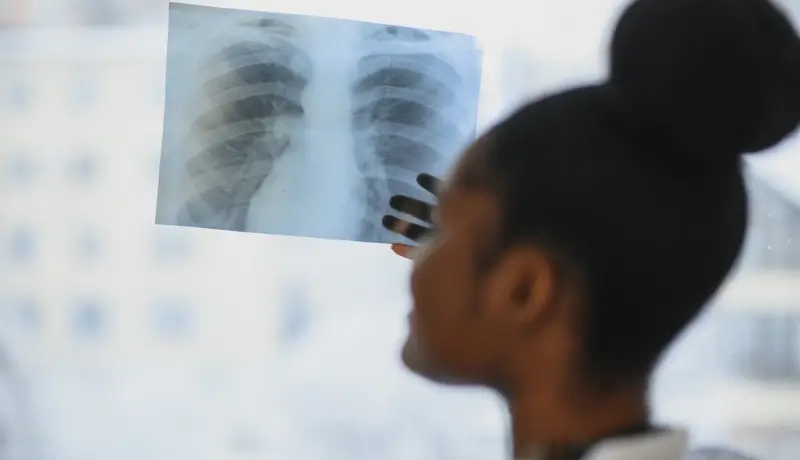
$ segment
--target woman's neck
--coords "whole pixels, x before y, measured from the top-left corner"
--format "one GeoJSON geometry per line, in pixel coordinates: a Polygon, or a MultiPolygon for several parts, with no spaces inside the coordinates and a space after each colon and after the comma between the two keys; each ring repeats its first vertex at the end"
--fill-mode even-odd
{"type": "Polygon", "coordinates": [[[615,435],[621,432],[647,426],[649,419],[649,412],[646,401],[646,393],[642,390],[619,390],[592,397],[582,397],[577,394],[555,394],[551,392],[534,391],[518,393],[508,399],[513,445],[514,459],[556,460],[569,457],[566,453],[572,450],[590,445],[606,437],[615,435]]]}

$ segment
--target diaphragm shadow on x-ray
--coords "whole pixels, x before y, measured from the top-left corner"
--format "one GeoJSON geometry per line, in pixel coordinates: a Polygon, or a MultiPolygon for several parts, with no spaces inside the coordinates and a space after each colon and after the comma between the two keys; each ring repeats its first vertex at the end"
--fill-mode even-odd
{"type": "Polygon", "coordinates": [[[476,135],[483,54],[475,37],[462,34],[329,18],[230,9],[171,3],[169,14],[165,111],[156,223],[248,232],[385,243],[403,240],[380,226],[383,215],[393,213],[388,206],[390,197],[399,194],[432,200],[414,181],[418,173],[444,174],[459,153],[476,135]]]}

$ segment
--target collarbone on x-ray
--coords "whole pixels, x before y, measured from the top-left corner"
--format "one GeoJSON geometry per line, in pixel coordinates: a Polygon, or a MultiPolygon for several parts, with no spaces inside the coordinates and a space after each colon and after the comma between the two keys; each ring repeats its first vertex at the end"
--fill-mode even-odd
{"type": "MultiPolygon", "coordinates": [[[[158,222],[207,228],[377,242],[399,241],[381,226],[382,215],[389,213],[389,197],[398,194],[426,197],[414,181],[417,173],[441,174],[475,134],[481,56],[471,36],[334,19],[241,11],[214,16],[216,8],[179,5],[184,8],[201,11],[206,27],[190,28],[202,36],[194,46],[199,58],[183,60],[187,77],[183,107],[184,139],[179,144],[185,159],[181,179],[163,175],[161,180],[183,180],[188,186],[178,205],[174,222],[158,222]]],[[[171,25],[170,34],[189,34],[184,29],[171,25]]],[[[165,115],[165,140],[171,129],[165,115]]],[[[182,11],[171,6],[171,19],[182,11]]],[[[168,69],[168,102],[170,85],[168,69]]]]}

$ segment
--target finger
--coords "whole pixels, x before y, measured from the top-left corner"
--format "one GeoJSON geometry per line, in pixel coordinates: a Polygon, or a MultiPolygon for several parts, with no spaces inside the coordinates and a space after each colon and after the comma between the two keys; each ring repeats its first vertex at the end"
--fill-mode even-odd
{"type": "Polygon", "coordinates": [[[427,191],[434,195],[438,195],[438,191],[441,184],[441,180],[429,174],[425,173],[419,173],[416,179],[418,184],[427,191]]]}
{"type": "Polygon", "coordinates": [[[395,233],[403,236],[413,241],[418,242],[427,231],[431,230],[427,227],[409,222],[403,219],[390,215],[385,215],[382,220],[382,225],[387,229],[395,233]]]}
{"type": "Polygon", "coordinates": [[[413,257],[413,252],[414,248],[411,246],[400,244],[392,244],[391,247],[393,252],[398,255],[407,259],[411,260],[413,257]]]}
{"type": "Polygon", "coordinates": [[[402,195],[396,195],[391,197],[389,203],[392,208],[398,211],[409,215],[428,223],[432,223],[432,215],[433,205],[414,198],[402,195]]]}
{"type": "Polygon", "coordinates": [[[386,229],[403,236],[413,241],[418,242],[425,233],[429,231],[429,228],[417,224],[411,223],[391,215],[385,215],[382,220],[382,224],[386,229]]]}

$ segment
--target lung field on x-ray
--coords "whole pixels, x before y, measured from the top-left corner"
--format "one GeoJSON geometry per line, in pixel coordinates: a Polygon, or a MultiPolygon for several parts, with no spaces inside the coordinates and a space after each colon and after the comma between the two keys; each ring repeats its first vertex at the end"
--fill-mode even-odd
{"type": "Polygon", "coordinates": [[[253,196],[273,169],[275,161],[285,153],[304,114],[301,97],[309,81],[311,66],[303,50],[291,41],[294,31],[292,26],[282,21],[263,20],[238,25],[238,32],[246,38],[225,45],[199,66],[199,74],[204,81],[198,96],[204,100],[203,108],[191,124],[191,132],[200,143],[200,151],[186,162],[186,168],[196,191],[179,211],[178,224],[210,228],[243,231],[247,229],[246,217],[253,196]]]}
{"type": "Polygon", "coordinates": [[[440,45],[447,38],[440,33],[401,27],[387,26],[365,36],[362,45],[369,50],[357,63],[358,77],[353,89],[354,110],[353,121],[357,162],[365,181],[366,212],[362,219],[358,239],[369,241],[385,241],[393,239],[381,225],[381,217],[390,212],[388,205],[391,195],[421,196],[421,191],[414,181],[419,172],[438,173],[442,163],[453,157],[454,153],[468,137],[474,133],[474,114],[465,113],[463,103],[470,100],[458,101],[466,83],[454,61],[458,56],[440,45]]]}
{"type": "Polygon", "coordinates": [[[388,207],[390,196],[399,194],[431,199],[414,181],[419,172],[441,174],[475,134],[481,58],[473,38],[464,35],[327,18],[242,11],[171,3],[170,9],[170,47],[168,51],[167,100],[157,223],[217,229],[379,242],[401,240],[380,226],[383,215],[394,212],[388,207]],[[182,50],[172,43],[183,42],[182,50]]]}

